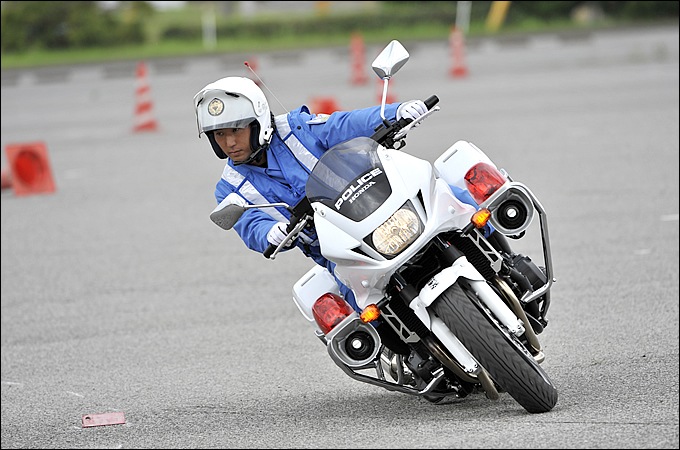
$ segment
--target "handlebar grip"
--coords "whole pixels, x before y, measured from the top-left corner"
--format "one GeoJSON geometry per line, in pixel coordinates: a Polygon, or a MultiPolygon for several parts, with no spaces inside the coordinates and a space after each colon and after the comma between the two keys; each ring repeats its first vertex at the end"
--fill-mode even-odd
{"type": "Polygon", "coordinates": [[[439,102],[439,98],[435,95],[433,95],[423,101],[428,109],[429,111],[433,107],[439,102]]]}
{"type": "MultiPolygon", "coordinates": [[[[269,244],[269,245],[265,250],[263,253],[263,256],[268,259],[270,259],[270,257],[274,252],[277,248],[278,246],[273,244],[269,244]]],[[[294,230],[296,225],[299,220],[297,220],[294,216],[293,219],[290,223],[289,222],[286,228],[286,233],[289,234],[294,230]]]]}
{"type": "Polygon", "coordinates": [[[268,259],[270,259],[270,257],[274,252],[276,250],[277,246],[272,244],[269,244],[269,245],[265,250],[263,253],[263,256],[268,259]]]}

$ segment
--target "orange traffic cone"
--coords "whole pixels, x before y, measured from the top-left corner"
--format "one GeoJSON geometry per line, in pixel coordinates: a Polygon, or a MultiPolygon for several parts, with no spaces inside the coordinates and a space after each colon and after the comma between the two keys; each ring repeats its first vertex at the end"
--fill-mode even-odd
{"type": "Polygon", "coordinates": [[[12,187],[12,181],[11,170],[5,167],[6,168],[2,168],[1,175],[1,188],[2,190],[7,189],[12,187]]]}
{"type": "Polygon", "coordinates": [[[312,113],[317,114],[331,114],[336,111],[341,110],[337,103],[333,97],[313,97],[310,103],[310,108],[312,113]]]}
{"type": "Polygon", "coordinates": [[[53,178],[45,144],[42,141],[22,144],[11,144],[6,146],[6,156],[11,169],[11,174],[7,174],[8,181],[11,185],[16,196],[22,196],[40,193],[51,193],[55,191],[55,184],[53,178]]]}
{"type": "MultiPolygon", "coordinates": [[[[390,79],[386,100],[386,104],[393,103],[397,101],[395,95],[391,93],[391,89],[393,89],[394,83],[394,78],[390,79]]],[[[382,102],[382,98],[384,87],[384,80],[377,78],[377,102],[380,103],[382,102]]]]}
{"type": "Polygon", "coordinates": [[[449,74],[453,77],[464,77],[468,75],[468,70],[464,61],[465,56],[464,43],[464,37],[461,31],[456,27],[452,27],[449,38],[449,43],[452,55],[453,63],[449,74]]]}
{"type": "Polygon", "coordinates": [[[134,132],[147,131],[155,131],[157,128],[157,124],[153,116],[153,106],[150,94],[150,87],[147,78],[147,69],[144,62],[139,62],[136,71],[136,100],[135,119],[134,132]]]}
{"type": "Polygon", "coordinates": [[[351,83],[355,85],[362,85],[367,83],[368,78],[365,72],[365,48],[363,38],[360,33],[353,33],[351,39],[351,46],[350,50],[352,63],[352,74],[351,83]]]}

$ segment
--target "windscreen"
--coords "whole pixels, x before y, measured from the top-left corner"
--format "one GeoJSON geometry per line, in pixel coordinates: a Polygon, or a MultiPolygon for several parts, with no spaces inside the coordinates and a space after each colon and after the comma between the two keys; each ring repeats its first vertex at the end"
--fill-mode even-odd
{"type": "Polygon", "coordinates": [[[377,209],[391,195],[391,187],[382,167],[377,152],[378,143],[368,137],[361,137],[352,139],[337,145],[328,150],[319,160],[315,166],[306,184],[306,194],[311,202],[320,202],[354,221],[360,221],[364,219],[377,209]]]}

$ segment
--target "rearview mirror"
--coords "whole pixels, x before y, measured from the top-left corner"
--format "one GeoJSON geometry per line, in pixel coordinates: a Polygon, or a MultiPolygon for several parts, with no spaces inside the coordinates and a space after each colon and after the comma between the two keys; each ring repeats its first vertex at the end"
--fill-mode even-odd
{"type": "Polygon", "coordinates": [[[211,220],[220,227],[226,230],[231,229],[246,210],[246,201],[236,193],[231,193],[211,212],[210,217],[211,220]]]}
{"type": "Polygon", "coordinates": [[[247,209],[258,208],[264,208],[283,207],[288,209],[289,205],[285,202],[262,204],[248,204],[245,199],[236,193],[232,192],[222,200],[218,206],[211,212],[210,219],[217,225],[225,230],[229,230],[232,228],[247,209]]]}
{"type": "Polygon", "coordinates": [[[410,55],[400,42],[396,40],[392,40],[375,59],[372,64],[372,67],[375,73],[382,79],[388,79],[398,71],[408,60],[410,55]]]}

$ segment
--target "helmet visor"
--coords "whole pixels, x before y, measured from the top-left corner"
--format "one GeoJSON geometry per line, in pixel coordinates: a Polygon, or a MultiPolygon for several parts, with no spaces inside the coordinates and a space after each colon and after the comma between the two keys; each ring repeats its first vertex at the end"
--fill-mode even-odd
{"type": "Polygon", "coordinates": [[[240,95],[221,92],[207,92],[198,108],[198,116],[200,131],[204,132],[227,128],[244,128],[257,118],[251,102],[246,98],[240,95]]]}

